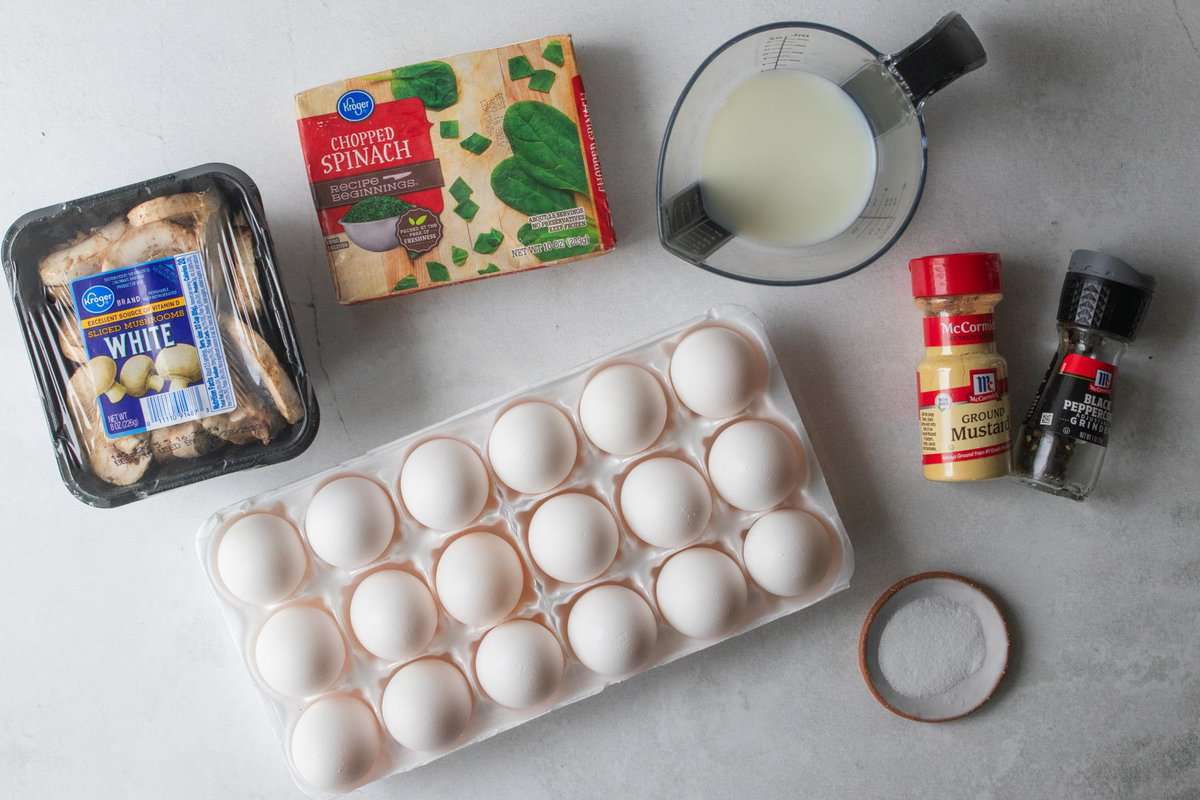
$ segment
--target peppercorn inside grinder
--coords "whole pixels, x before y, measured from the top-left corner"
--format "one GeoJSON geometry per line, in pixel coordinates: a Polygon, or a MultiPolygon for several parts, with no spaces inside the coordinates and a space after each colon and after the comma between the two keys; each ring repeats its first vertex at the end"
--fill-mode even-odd
{"type": "Polygon", "coordinates": [[[1094,488],[1104,459],[1112,417],[1112,394],[1117,373],[1117,362],[1135,336],[1154,292],[1155,280],[1122,260],[1090,249],[1073,251],[1062,288],[1057,312],[1059,345],[1022,425],[1018,438],[1014,475],[1025,484],[1052,494],[1083,501],[1094,488]]]}

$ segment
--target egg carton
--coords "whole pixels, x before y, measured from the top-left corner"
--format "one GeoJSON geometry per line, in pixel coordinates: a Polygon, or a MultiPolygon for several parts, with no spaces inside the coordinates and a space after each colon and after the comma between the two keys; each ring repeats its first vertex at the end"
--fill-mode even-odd
{"type": "Polygon", "coordinates": [[[244,663],[262,693],[296,783],[311,797],[322,798],[424,765],[449,753],[495,735],[555,709],[599,693],[608,686],[693,653],[807,607],[847,588],[853,571],[853,551],[811,443],[760,320],[743,307],[722,305],[661,333],[583,365],[562,376],[494,400],[302,480],[227,507],[207,520],[197,534],[197,549],[244,663]],[[435,596],[435,565],[448,544],[467,530],[496,532],[516,549],[526,583],[518,604],[505,620],[530,619],[547,626],[562,649],[565,667],[553,698],[535,707],[517,710],[497,704],[482,689],[473,665],[479,642],[492,626],[468,626],[456,620],[437,601],[437,631],[425,652],[406,661],[386,661],[368,652],[355,637],[349,618],[350,597],[362,578],[385,567],[398,567],[420,578],[435,596]],[[811,591],[795,597],[774,596],[755,584],[742,559],[742,543],[752,524],[765,513],[739,510],[723,500],[709,481],[706,456],[721,430],[745,418],[766,419],[785,431],[803,457],[804,471],[795,490],[773,508],[801,508],[822,520],[829,533],[833,551],[826,575],[811,591]],[[670,356],[681,338],[698,328],[716,325],[732,328],[759,347],[767,363],[767,384],[742,413],[727,419],[704,419],[685,407],[674,392],[669,375],[670,356]],[[651,546],[634,535],[619,512],[618,495],[624,476],[643,459],[665,455],[683,459],[703,475],[712,499],[712,515],[701,537],[683,547],[666,549],[651,546]],[[431,753],[406,749],[387,734],[380,703],[389,678],[403,665],[429,655],[448,661],[462,673],[472,693],[472,711],[464,731],[453,744],[431,753]],[[499,482],[487,460],[487,439],[496,419],[515,404],[537,399],[556,406],[570,419],[578,444],[577,460],[566,481],[536,497],[517,494],[499,482]],[[305,512],[315,493],[331,480],[351,475],[370,478],[385,490],[395,508],[399,530],[381,556],[359,569],[341,569],[324,562],[312,551],[304,531],[305,512]],[[294,605],[316,606],[332,615],[344,640],[346,659],[339,676],[327,690],[306,698],[285,697],[268,687],[257,670],[253,650],[258,632],[271,613],[294,605]],[[532,512],[549,497],[573,490],[599,499],[614,516],[619,530],[619,553],[601,576],[582,584],[567,584],[550,578],[537,567],[528,548],[527,531],[532,512]],[[401,500],[398,485],[402,467],[411,450],[430,439],[447,437],[467,443],[485,463],[491,485],[485,509],[472,523],[452,532],[433,531],[417,522],[401,500]],[[382,744],[370,770],[352,785],[333,792],[308,785],[292,761],[290,743],[293,727],[308,706],[331,695],[355,696],[369,706],[382,744]],[[735,624],[716,639],[691,639],[668,625],[656,601],[655,582],[664,563],[679,551],[698,546],[712,547],[731,557],[746,579],[746,602],[735,624]],[[572,653],[566,629],[568,611],[578,596],[600,584],[620,584],[636,591],[654,612],[658,638],[647,660],[631,674],[608,678],[588,670],[572,653]],[[584,433],[578,413],[580,396],[589,378],[614,362],[644,366],[660,382],[669,403],[665,431],[648,449],[625,458],[595,448],[584,433]],[[225,529],[249,513],[269,513],[283,518],[298,531],[306,556],[305,575],[298,588],[280,602],[261,606],[239,600],[224,586],[217,568],[217,550],[225,529]]]}

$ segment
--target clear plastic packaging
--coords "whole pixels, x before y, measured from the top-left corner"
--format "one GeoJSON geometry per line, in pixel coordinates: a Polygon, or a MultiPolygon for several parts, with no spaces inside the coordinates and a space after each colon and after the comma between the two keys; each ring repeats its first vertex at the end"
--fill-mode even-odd
{"type": "MultiPolygon", "coordinates": [[[[330,790],[307,783],[293,760],[293,737],[303,713],[329,698],[358,698],[356,709],[369,708],[380,740],[379,756],[342,791],[414,768],[559,707],[602,691],[607,685],[684,656],[808,606],[848,587],[853,568],[852,548],[795,405],[759,320],[741,307],[722,306],[660,334],[582,366],[561,377],[493,401],[288,486],[256,496],[215,513],[198,531],[197,548],[243,661],[261,690],[297,784],[313,797],[329,796],[330,790]],[[518,553],[525,582],[515,607],[499,624],[528,619],[547,627],[562,651],[566,665],[560,682],[549,698],[520,710],[500,705],[483,689],[475,668],[480,642],[495,626],[462,624],[449,614],[436,574],[448,546],[475,531],[495,533],[518,553]],[[742,335],[766,357],[766,386],[738,415],[717,419],[702,417],[687,409],[672,386],[670,370],[671,356],[684,336],[707,327],[726,327],[742,335]],[[747,418],[776,424],[804,459],[797,486],[762,512],[735,509],[713,488],[707,461],[717,436],[747,418]],[[537,495],[518,494],[500,482],[488,458],[489,438],[498,417],[527,401],[544,401],[567,415],[579,446],[574,466],[561,484],[537,495]],[[621,492],[632,469],[658,455],[678,458],[698,471],[712,500],[712,515],[699,538],[675,548],[655,547],[634,535],[621,509],[621,492]],[[473,706],[464,730],[448,745],[423,752],[403,747],[390,736],[381,703],[386,686],[399,669],[431,657],[453,666],[468,682],[473,706]],[[602,451],[588,439],[580,420],[580,397],[590,379],[614,363],[645,367],[662,387],[669,406],[664,431],[650,447],[622,458],[602,451]],[[618,551],[610,566],[594,579],[566,584],[545,574],[529,547],[531,517],[552,498],[574,491],[601,501],[620,529],[618,551]],[[480,516],[447,532],[421,526],[404,500],[399,485],[403,467],[415,449],[430,441],[450,438],[467,444],[487,466],[489,490],[480,516]],[[332,482],[351,476],[366,478],[383,490],[396,511],[397,533],[378,557],[352,569],[336,568],[316,555],[306,517],[316,494],[332,482]],[[652,610],[658,637],[642,663],[627,674],[605,676],[589,670],[574,654],[567,631],[568,618],[581,594],[606,583],[631,588],[652,610]],[[668,624],[655,593],[664,563],[682,551],[711,548],[731,558],[747,587],[746,602],[729,626],[711,639],[689,638],[668,624]],[[437,598],[437,629],[427,647],[413,657],[392,660],[376,657],[363,646],[350,620],[351,597],[364,578],[394,567],[418,578],[437,598]],[[271,688],[255,656],[265,622],[282,609],[317,608],[332,617],[344,643],[345,659],[339,672],[321,691],[291,698],[271,688]],[[748,529],[765,514],[781,509],[803,509],[818,518],[829,545],[822,573],[798,596],[776,596],[757,585],[742,551],[748,529]],[[274,526],[282,519],[300,542],[286,569],[291,573],[272,602],[245,602],[226,585],[246,563],[222,551],[222,540],[232,526],[255,514],[269,515],[274,526]]],[[[307,753],[317,752],[307,725],[298,748],[307,753]]],[[[284,572],[273,568],[265,572],[273,582],[284,572]]],[[[318,537],[316,550],[329,553],[318,537]]]]}
{"type": "Polygon", "coordinates": [[[62,479],[76,498],[96,507],[113,507],[218,475],[290,459],[303,451],[315,436],[319,419],[316,400],[296,341],[290,309],[281,283],[258,189],[248,175],[226,164],[208,164],[27,213],[8,229],[0,254],[43,403],[62,479]]]}

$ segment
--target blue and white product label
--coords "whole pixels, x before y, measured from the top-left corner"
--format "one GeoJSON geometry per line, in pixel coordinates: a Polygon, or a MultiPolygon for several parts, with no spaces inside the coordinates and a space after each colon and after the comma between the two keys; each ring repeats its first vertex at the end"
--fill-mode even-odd
{"type": "MultiPolygon", "coordinates": [[[[115,369],[113,386],[98,395],[100,418],[110,440],[230,411],[237,406],[201,253],[195,251],[75,279],[70,286],[86,354],[91,361],[110,359],[115,369]]],[[[107,368],[92,371],[103,374],[107,368]]]]}

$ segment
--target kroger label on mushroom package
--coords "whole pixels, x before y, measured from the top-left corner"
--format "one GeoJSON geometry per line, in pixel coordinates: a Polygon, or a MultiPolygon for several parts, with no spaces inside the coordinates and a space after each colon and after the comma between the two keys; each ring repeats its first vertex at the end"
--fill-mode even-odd
{"type": "Polygon", "coordinates": [[[103,429],[109,438],[122,437],[230,411],[237,405],[202,258],[197,250],[80,278],[70,285],[88,369],[92,372],[103,429]]]}
{"type": "Polygon", "coordinates": [[[570,36],[563,33],[504,47],[413,64],[304,91],[296,96],[300,141],[339,302],[349,303],[562,263],[613,249],[615,240],[586,99],[570,36]]]}

